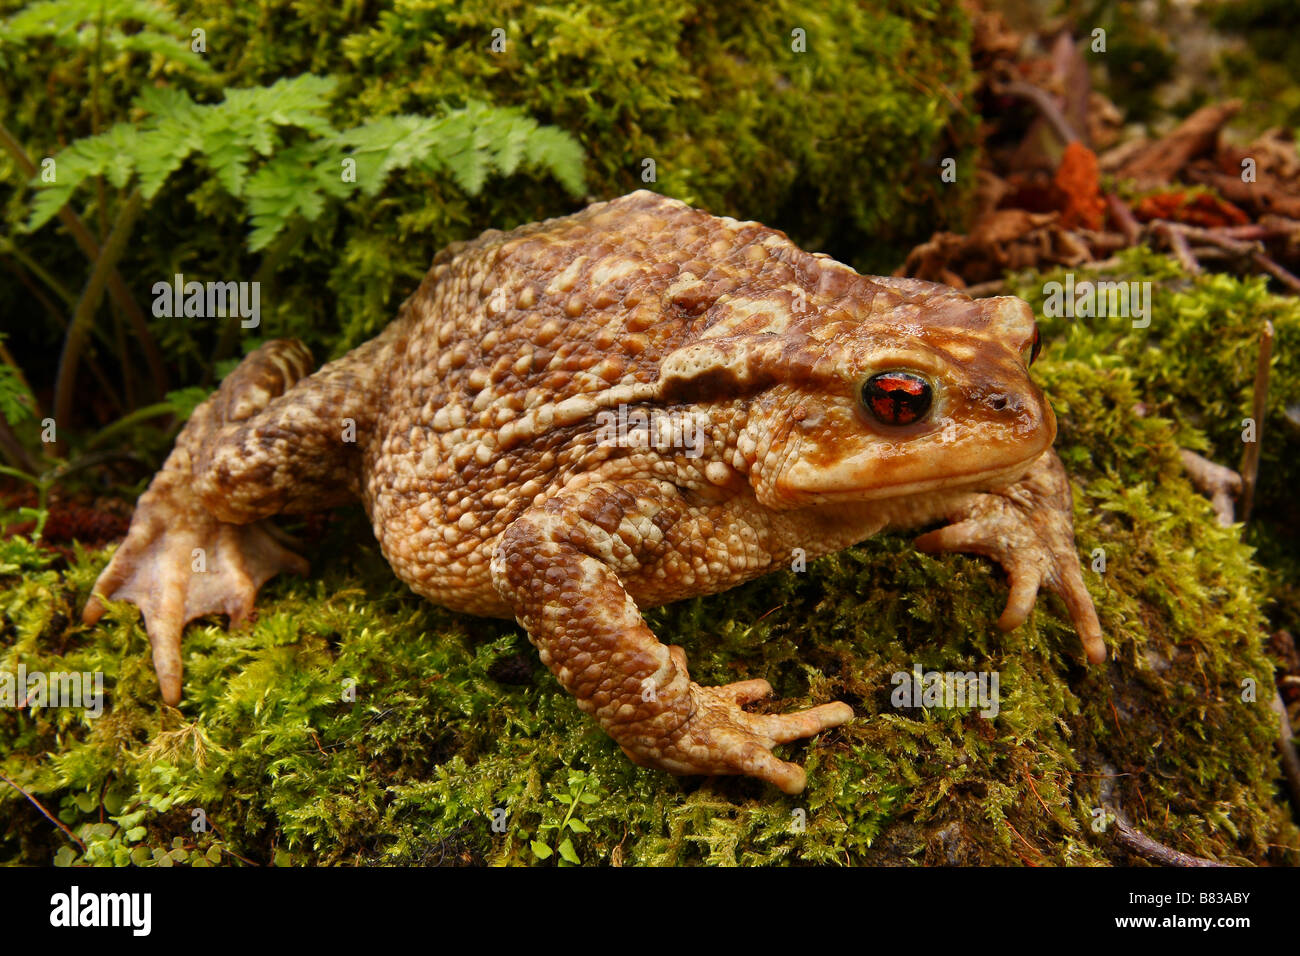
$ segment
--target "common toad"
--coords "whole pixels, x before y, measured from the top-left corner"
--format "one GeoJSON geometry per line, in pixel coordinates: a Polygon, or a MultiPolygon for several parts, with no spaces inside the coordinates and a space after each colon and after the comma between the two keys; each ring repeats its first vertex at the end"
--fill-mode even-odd
{"type": "Polygon", "coordinates": [[[517,619],[559,681],[637,763],[681,774],[748,774],[796,794],[806,785],[803,768],[773,756],[772,747],[843,724],[853,716],[846,703],[828,703],[788,715],[759,715],[742,708],[773,690],[762,678],[709,688],[691,682],[683,649],[661,644],[638,609],[727,589],[788,564],[796,548],[810,559],[854,544],[884,529],[951,522],[917,539],[922,550],[982,552],[1007,568],[1012,589],[998,626],[1010,630],[1024,621],[1041,585],[1062,594],[1090,661],[1103,661],[1106,651],[1074,546],[1070,488],[1053,446],[1055,416],[1027,371],[1039,341],[1032,310],[1017,297],[974,300],[950,288],[908,279],[863,276],[827,256],[800,251],[779,230],[710,215],[651,192],[641,191],[568,215],[444,249],[396,319],[378,337],[313,373],[310,353],[297,341],[271,341],[250,354],[194,414],[137,507],[128,535],[100,577],[83,618],[93,624],[113,597],[143,610],[163,699],[181,700],[181,631],[189,620],[214,612],[245,620],[260,586],[278,571],[307,571],[265,528],[272,515],[316,511],[360,498],[393,571],[417,593],[458,612],[517,619]]]}

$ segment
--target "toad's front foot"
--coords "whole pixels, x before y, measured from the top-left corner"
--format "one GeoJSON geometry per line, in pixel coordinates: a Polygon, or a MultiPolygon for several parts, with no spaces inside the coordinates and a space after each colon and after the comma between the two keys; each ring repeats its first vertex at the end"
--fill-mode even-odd
{"type": "Polygon", "coordinates": [[[226,613],[234,625],[248,618],[259,586],[281,570],[302,574],[307,571],[307,561],[280,546],[261,524],[235,525],[218,521],[206,511],[190,487],[193,480],[188,470],[169,460],[170,467],[159,473],[139,503],[128,535],[98,579],[83,613],[83,622],[93,625],[104,614],[106,599],[131,601],[142,610],[162,697],[171,706],[180,702],[182,682],[181,633],[187,622],[211,613],[226,613]]]}
{"type": "MultiPolygon", "coordinates": [[[[853,710],[841,701],[790,714],[776,715],[751,714],[742,709],[743,705],[770,696],[773,690],[767,680],[755,679],[714,687],[703,687],[691,681],[689,717],[675,729],[661,738],[619,736],[622,749],[634,762],[678,774],[745,775],[767,780],[789,795],[803,791],[807,778],[802,766],[779,759],[770,751],[775,745],[809,737],[852,720],[853,710]]],[[[669,650],[678,673],[687,675],[686,657],[681,647],[671,646],[669,650]]]]}
{"type": "Polygon", "coordinates": [[[915,543],[920,550],[930,552],[959,551],[983,554],[1003,565],[1010,579],[1011,593],[997,626],[1010,631],[1026,620],[1041,586],[1062,596],[1091,663],[1105,662],[1106,650],[1093,602],[1083,580],[1073,534],[1072,497],[1068,480],[1058,456],[1050,450],[1042,455],[1020,481],[993,493],[968,495],[949,516],[955,523],[920,536],[915,543]]]}

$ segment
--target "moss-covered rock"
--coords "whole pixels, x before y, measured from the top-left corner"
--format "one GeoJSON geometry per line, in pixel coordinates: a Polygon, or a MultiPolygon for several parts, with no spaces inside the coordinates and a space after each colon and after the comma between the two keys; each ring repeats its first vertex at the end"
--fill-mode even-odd
{"type": "MultiPolygon", "coordinates": [[[[75,622],[106,553],[79,554],[58,569],[13,539],[0,552],[0,669],[103,671],[109,701],[98,719],[70,710],[0,709],[0,770],[78,833],[84,854],[12,787],[0,787],[0,861],[347,863],[687,863],[1129,863],[1105,822],[1110,807],[1168,846],[1231,863],[1298,863],[1300,836],[1277,790],[1271,665],[1262,648],[1270,591],[1278,586],[1234,528],[1223,529],[1182,473],[1177,448],[1189,444],[1232,464],[1241,445],[1234,422],[1248,406],[1256,326],[1268,314],[1285,344],[1300,336],[1300,308],[1249,280],[1181,278],[1168,262],[1138,254],[1124,265],[1135,277],[1158,279],[1149,329],[1112,319],[1044,322],[1048,341],[1036,370],[1060,418],[1059,448],[1074,481],[1078,546],[1094,568],[1089,581],[1113,659],[1089,667],[1056,599],[1044,596],[1026,625],[1007,635],[993,627],[1008,593],[1002,572],[977,556],[916,554],[907,535],[889,535],[812,564],[805,573],[782,572],[731,592],[649,612],[656,633],[684,646],[701,684],[764,676],[776,687],[778,709],[842,698],[858,713],[851,725],[780,751],[809,767],[808,791],[791,798],[748,778],[679,779],[632,765],[547,673],[517,626],[451,614],[415,598],[390,575],[358,510],[343,511],[312,539],[319,566],[310,580],[277,579],[264,590],[254,626],[230,633],[214,622],[192,625],[185,640],[186,700],[179,710],[161,708],[137,611],[119,603],[95,629],[75,622]],[[998,672],[999,713],[893,707],[894,673],[924,670],[998,672]]],[[[1265,481],[1252,535],[1275,535],[1295,442],[1271,416],[1266,425],[1265,481]]],[[[1295,348],[1279,347],[1275,391],[1295,394],[1295,348]]],[[[1025,279],[1021,292],[1041,303],[1043,278],[1025,279]]]]}

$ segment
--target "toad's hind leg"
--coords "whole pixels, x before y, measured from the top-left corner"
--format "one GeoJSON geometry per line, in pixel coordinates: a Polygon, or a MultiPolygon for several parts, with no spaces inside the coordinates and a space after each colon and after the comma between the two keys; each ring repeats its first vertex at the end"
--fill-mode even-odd
{"type": "Polygon", "coordinates": [[[312,356],[300,342],[283,340],[269,342],[247,356],[211,397],[196,409],[165,463],[138,502],[127,536],[99,578],[82,617],[90,625],[103,616],[105,599],[134,602],[143,613],[162,696],[171,705],[181,697],[181,631],[188,622],[209,613],[226,613],[234,624],[248,618],[259,586],[281,570],[305,574],[307,561],[280,546],[268,532],[264,519],[274,514],[317,510],[346,502],[357,495],[360,453],[354,436],[369,430],[372,415],[356,352],[311,374],[312,356]]]}

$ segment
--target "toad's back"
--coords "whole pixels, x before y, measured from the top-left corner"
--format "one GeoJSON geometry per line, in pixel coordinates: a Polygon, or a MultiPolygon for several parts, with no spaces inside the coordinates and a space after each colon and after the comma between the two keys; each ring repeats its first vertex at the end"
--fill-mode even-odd
{"type": "MultiPolygon", "coordinates": [[[[395,572],[417,592],[456,610],[510,616],[491,586],[488,564],[499,535],[518,515],[571,480],[629,451],[599,441],[595,415],[623,404],[654,404],[661,359],[708,328],[710,306],[721,296],[771,296],[793,283],[800,260],[815,260],[774,229],[706,214],[643,190],[564,218],[524,226],[512,232],[489,231],[475,240],[446,248],[384,336],[388,353],[383,403],[365,446],[363,496],[378,539],[395,572]]],[[[672,459],[638,463],[662,474],[676,468],[672,459]]]]}

